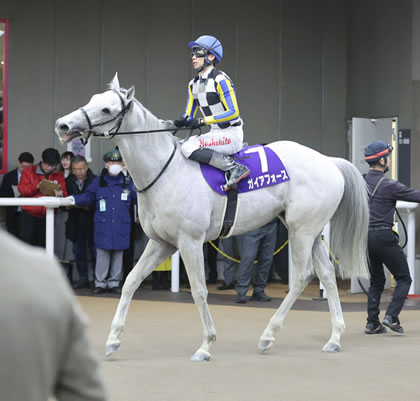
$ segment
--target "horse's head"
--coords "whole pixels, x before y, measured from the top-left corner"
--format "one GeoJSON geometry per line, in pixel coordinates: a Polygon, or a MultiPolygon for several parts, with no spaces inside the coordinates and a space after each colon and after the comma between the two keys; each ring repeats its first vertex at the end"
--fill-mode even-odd
{"type": "Polygon", "coordinates": [[[97,133],[110,132],[114,132],[121,123],[125,114],[129,109],[134,96],[135,90],[133,86],[127,90],[122,90],[119,83],[117,73],[116,73],[109,86],[109,90],[93,96],[88,104],[57,120],[55,126],[55,130],[61,142],[68,142],[75,138],[84,137],[93,132],[97,133]]]}

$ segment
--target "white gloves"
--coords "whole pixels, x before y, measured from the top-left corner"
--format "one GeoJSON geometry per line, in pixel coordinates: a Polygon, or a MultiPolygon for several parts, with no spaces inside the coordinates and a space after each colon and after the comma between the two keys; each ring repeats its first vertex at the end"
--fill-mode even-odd
{"type": "Polygon", "coordinates": [[[75,200],[73,196],[68,196],[63,199],[70,201],[71,206],[72,205],[75,205],[75,200]]]}

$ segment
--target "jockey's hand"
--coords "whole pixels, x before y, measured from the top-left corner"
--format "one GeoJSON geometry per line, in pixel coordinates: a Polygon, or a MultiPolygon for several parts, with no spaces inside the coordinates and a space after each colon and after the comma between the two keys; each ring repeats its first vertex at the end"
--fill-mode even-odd
{"type": "Polygon", "coordinates": [[[195,129],[205,126],[204,120],[202,118],[198,119],[197,118],[194,118],[189,121],[186,125],[188,128],[195,129]]]}
{"type": "Polygon", "coordinates": [[[181,117],[173,121],[173,125],[177,128],[182,128],[186,126],[186,121],[188,120],[184,117],[181,117]]]}

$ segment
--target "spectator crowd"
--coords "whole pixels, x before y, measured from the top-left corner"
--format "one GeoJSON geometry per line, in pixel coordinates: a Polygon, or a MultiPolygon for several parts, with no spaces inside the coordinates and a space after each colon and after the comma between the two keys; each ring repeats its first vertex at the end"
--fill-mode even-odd
{"type": "MultiPolygon", "coordinates": [[[[136,217],[137,198],[132,180],[125,167],[120,153],[117,148],[103,155],[103,170],[97,176],[91,169],[85,157],[68,151],[61,154],[54,148],[46,148],[41,155],[41,159],[38,163],[30,152],[24,152],[19,155],[16,168],[4,175],[0,189],[0,197],[39,197],[43,196],[72,197],[76,205],[56,210],[55,220],[55,253],[65,269],[74,289],[92,288],[94,295],[108,292],[121,294],[121,284],[131,270],[148,241],[136,217]],[[73,273],[73,265],[77,271],[77,275],[73,273]]],[[[222,248],[232,255],[234,251],[244,258],[240,266],[228,260],[223,263],[224,284],[217,289],[237,289],[237,303],[246,303],[245,295],[252,281],[254,289],[252,300],[266,302],[271,300],[263,291],[268,280],[280,272],[278,268],[274,274],[273,251],[276,243],[278,224],[277,219],[264,228],[245,235],[220,241],[222,248]],[[260,262],[254,266],[254,258],[259,258],[260,262]],[[235,276],[239,280],[235,288],[235,276]],[[243,250],[238,252],[238,246],[243,250]]],[[[45,247],[46,208],[40,206],[6,207],[6,229],[14,236],[31,245],[45,247]]],[[[170,289],[170,274],[171,264],[169,259],[156,268],[152,275],[152,288],[166,290],[170,289]]],[[[217,283],[219,274],[217,267],[217,252],[215,247],[205,244],[208,266],[208,283],[217,283]]],[[[181,279],[188,285],[188,280],[181,260],[181,279]]],[[[288,278],[284,268],[281,273],[283,281],[288,278]]]]}

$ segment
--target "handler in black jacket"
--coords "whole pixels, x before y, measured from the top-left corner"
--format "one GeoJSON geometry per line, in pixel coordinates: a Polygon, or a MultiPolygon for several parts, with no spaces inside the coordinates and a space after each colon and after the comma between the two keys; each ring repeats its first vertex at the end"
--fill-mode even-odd
{"type": "Polygon", "coordinates": [[[399,320],[399,315],[402,309],[412,281],[406,258],[399,244],[398,236],[392,229],[397,200],[412,202],[420,202],[420,191],[412,189],[397,181],[385,178],[384,174],[389,170],[390,157],[393,147],[381,141],[374,141],[365,148],[365,160],[370,165],[370,169],[365,179],[369,188],[370,212],[368,242],[369,266],[371,275],[367,309],[368,313],[367,324],[365,330],[365,334],[378,334],[387,332],[385,326],[398,333],[404,332],[399,320]],[[389,269],[396,281],[396,285],[392,300],[388,306],[385,316],[381,324],[379,318],[379,309],[380,299],[384,289],[386,279],[384,274],[383,263],[389,269]]]}
{"type": "MultiPolygon", "coordinates": [[[[93,216],[95,209],[88,207],[80,207],[76,206],[69,209],[69,215],[66,224],[66,236],[73,244],[73,250],[80,281],[73,286],[76,289],[89,287],[88,274],[88,249],[90,254],[93,271],[96,263],[96,251],[93,242],[93,216]]],[[[66,186],[68,191],[68,195],[75,195],[83,193],[93,180],[96,177],[89,168],[86,159],[82,156],[76,155],[71,160],[71,173],[66,179],[66,186]]]]}

